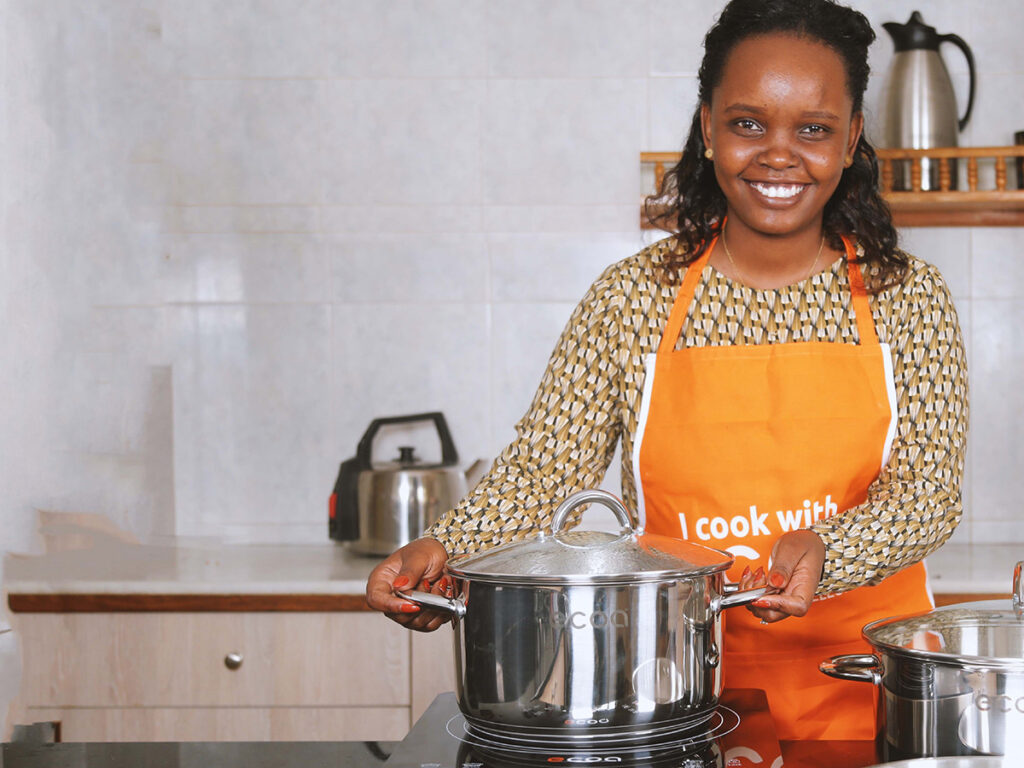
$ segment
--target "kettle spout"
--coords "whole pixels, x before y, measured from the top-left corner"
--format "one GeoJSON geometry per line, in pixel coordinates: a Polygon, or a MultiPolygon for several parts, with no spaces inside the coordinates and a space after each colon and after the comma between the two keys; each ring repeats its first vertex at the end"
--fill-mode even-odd
{"type": "Polygon", "coordinates": [[[478,459],[466,470],[465,475],[467,488],[470,490],[474,489],[477,484],[483,476],[489,469],[491,464],[488,460],[482,459],[478,459]]]}

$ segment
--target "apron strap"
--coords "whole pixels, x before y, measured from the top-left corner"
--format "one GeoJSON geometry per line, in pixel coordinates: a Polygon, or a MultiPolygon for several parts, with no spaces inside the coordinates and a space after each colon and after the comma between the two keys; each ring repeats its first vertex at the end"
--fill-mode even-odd
{"type": "Polygon", "coordinates": [[[848,275],[851,286],[852,302],[861,345],[872,344],[878,344],[879,342],[872,315],[867,292],[858,260],[856,249],[851,239],[843,236],[843,242],[845,247],[848,267],[848,275]]]}
{"type": "Polygon", "coordinates": [[[672,352],[679,337],[691,303],[697,283],[704,268],[708,262],[718,238],[716,233],[702,256],[688,266],[681,286],[674,302],[670,316],[661,338],[657,352],[662,355],[672,352]]]}

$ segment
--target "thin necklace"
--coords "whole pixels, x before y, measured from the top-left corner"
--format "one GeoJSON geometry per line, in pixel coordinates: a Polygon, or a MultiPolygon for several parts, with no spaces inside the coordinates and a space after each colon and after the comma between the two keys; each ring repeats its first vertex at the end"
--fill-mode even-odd
{"type": "MultiPolygon", "coordinates": [[[[726,254],[733,269],[740,281],[749,285],[749,283],[739,269],[732,255],[727,243],[725,229],[723,226],[722,233],[722,241],[726,254]]],[[[804,281],[813,274],[823,250],[825,239],[824,231],[822,237],[818,250],[807,274],[803,279],[804,281]]]]}

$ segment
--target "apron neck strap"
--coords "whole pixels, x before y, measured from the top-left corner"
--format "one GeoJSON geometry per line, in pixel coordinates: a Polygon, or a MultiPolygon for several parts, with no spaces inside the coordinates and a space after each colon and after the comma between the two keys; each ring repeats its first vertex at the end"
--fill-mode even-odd
{"type": "Polygon", "coordinates": [[[717,242],[718,233],[711,240],[704,253],[698,259],[687,266],[683,281],[676,298],[667,324],[661,338],[658,350],[659,354],[669,353],[674,349],[676,342],[679,337],[694,294],[697,282],[717,242]]]}
{"type": "MultiPolygon", "coordinates": [[[[657,350],[659,354],[671,352],[680,336],[699,278],[710,257],[719,237],[715,234],[704,253],[687,267],[686,271],[657,350]]],[[[858,261],[856,248],[850,238],[843,236],[854,312],[860,344],[878,344],[879,340],[876,332],[866,289],[858,261]]]]}
{"type": "Polygon", "coordinates": [[[879,343],[863,278],[855,246],[850,238],[843,236],[843,241],[846,253],[849,280],[851,287],[852,301],[861,345],[879,343]]]}

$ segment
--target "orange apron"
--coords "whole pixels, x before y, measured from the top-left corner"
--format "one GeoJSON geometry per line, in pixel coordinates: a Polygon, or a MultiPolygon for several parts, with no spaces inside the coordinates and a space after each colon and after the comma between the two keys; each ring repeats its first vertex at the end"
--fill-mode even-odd
{"type": "MultiPolygon", "coordinates": [[[[764,345],[709,346],[674,349],[700,277],[715,243],[687,270],[656,354],[648,357],[634,461],[639,515],[649,532],[692,540],[733,554],[737,558],[726,579],[736,582],[745,567],[767,569],[773,542],[785,531],[800,529],[866,501],[868,487],[885,464],[896,426],[897,410],[889,347],[879,343],[853,245],[844,241],[860,344],[805,342],[764,345]]],[[[883,617],[933,608],[923,564],[918,563],[874,585],[814,602],[806,616],[764,625],[743,607],[724,611],[723,676],[728,688],[765,688],[780,739],[870,739],[875,736],[874,686],[832,679],[818,671],[818,662],[834,654],[871,652],[859,633],[865,623],[883,617]]]]}

